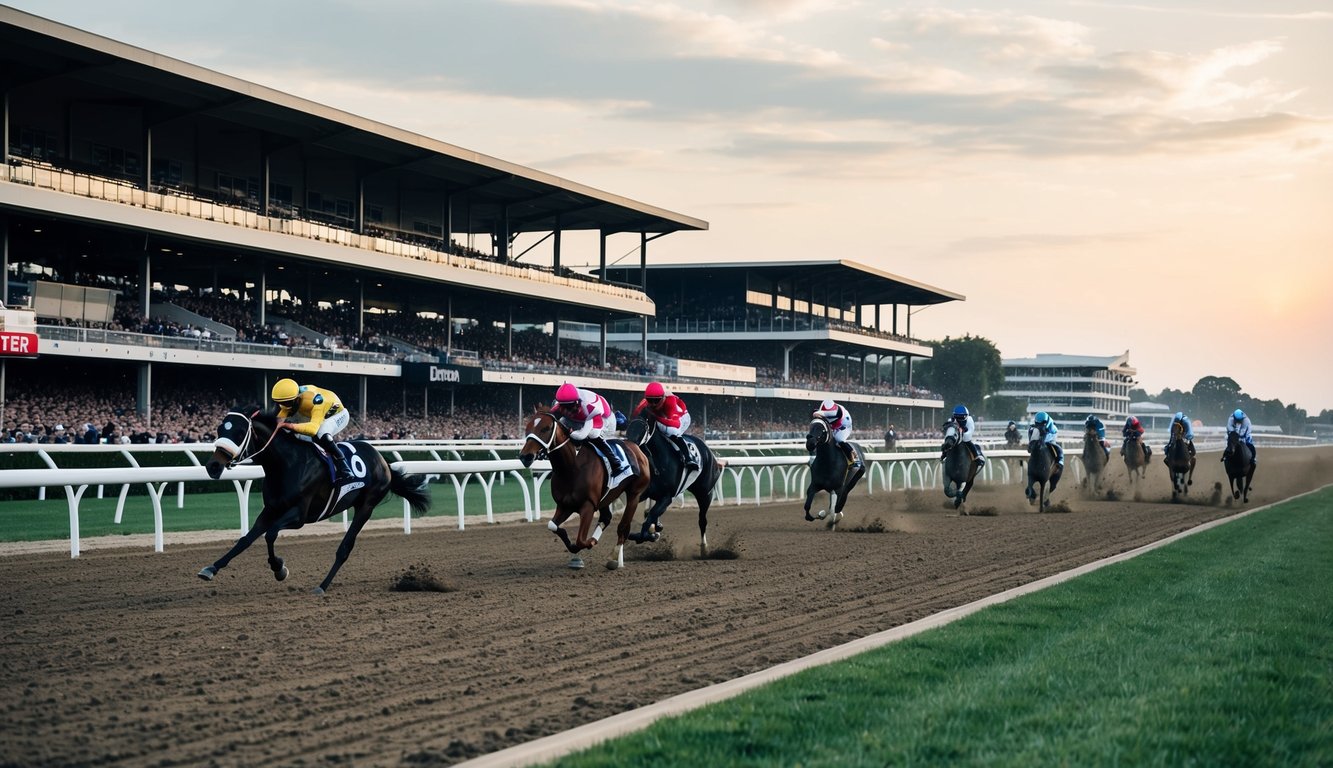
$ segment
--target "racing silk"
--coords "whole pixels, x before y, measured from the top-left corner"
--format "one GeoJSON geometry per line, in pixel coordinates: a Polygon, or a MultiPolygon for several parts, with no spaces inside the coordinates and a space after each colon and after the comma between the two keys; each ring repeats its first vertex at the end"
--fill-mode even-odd
{"type": "Polygon", "coordinates": [[[1138,436],[1141,440],[1145,432],[1145,429],[1141,422],[1136,426],[1126,425],[1122,430],[1123,436],[1127,439],[1133,436],[1138,436]]]}
{"type": "Polygon", "coordinates": [[[827,410],[815,410],[812,415],[817,418],[823,418],[829,425],[832,439],[836,443],[844,443],[848,438],[852,428],[852,418],[848,410],[843,405],[836,405],[835,409],[827,410]]]}
{"type": "Polygon", "coordinates": [[[341,403],[337,395],[331,391],[310,385],[302,385],[299,389],[298,400],[292,408],[280,404],[278,414],[279,420],[289,424],[292,431],[312,438],[320,434],[335,434],[347,426],[351,415],[341,403]]]}
{"type": "Polygon", "coordinates": [[[1099,439],[1104,441],[1106,436],[1106,431],[1104,423],[1099,418],[1093,417],[1091,425],[1094,428],[1099,439]]]}
{"type": "Polygon", "coordinates": [[[1182,424],[1184,428],[1184,436],[1186,440],[1191,441],[1193,440],[1194,436],[1190,419],[1188,417],[1181,419],[1173,419],[1171,430],[1174,428],[1174,424],[1178,422],[1182,424]]]}
{"type": "MultiPolygon", "coordinates": [[[[961,426],[961,440],[964,442],[973,442],[975,427],[975,420],[969,413],[965,418],[961,426]]],[[[957,418],[950,420],[956,425],[958,425],[957,418]]]]}
{"type": "Polygon", "coordinates": [[[681,429],[683,419],[689,416],[685,403],[677,396],[673,394],[667,394],[657,406],[650,404],[645,397],[632,411],[632,416],[636,416],[646,409],[650,412],[658,423],[664,427],[681,429]]]}
{"type": "Polygon", "coordinates": [[[555,403],[551,409],[560,416],[570,430],[570,436],[573,440],[580,441],[593,437],[601,437],[606,424],[614,424],[613,411],[604,397],[590,390],[578,388],[579,402],[567,405],[555,403]]]}
{"type": "Polygon", "coordinates": [[[1028,434],[1029,443],[1033,440],[1039,439],[1046,444],[1052,444],[1057,442],[1058,427],[1052,422],[1050,422],[1044,432],[1035,422],[1029,427],[1028,434]]]}
{"type": "Polygon", "coordinates": [[[1252,423],[1248,416],[1238,423],[1233,416],[1229,416],[1226,428],[1227,433],[1236,432],[1241,439],[1248,445],[1253,446],[1252,432],[1252,423]]]}

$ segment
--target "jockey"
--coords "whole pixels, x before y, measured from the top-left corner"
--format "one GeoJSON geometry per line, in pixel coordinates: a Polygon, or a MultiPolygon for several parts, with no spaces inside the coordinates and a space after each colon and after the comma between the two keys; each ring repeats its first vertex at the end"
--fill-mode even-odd
{"type": "Polygon", "coordinates": [[[1168,455],[1164,457],[1164,462],[1169,464],[1169,454],[1173,443],[1174,429],[1174,425],[1178,423],[1182,424],[1184,431],[1184,435],[1190,456],[1194,457],[1196,453],[1194,445],[1192,441],[1194,436],[1193,434],[1191,420],[1182,412],[1176,412],[1172,422],[1168,429],[1168,441],[1164,447],[1164,453],[1168,455]]]}
{"type": "MultiPolygon", "coordinates": [[[[974,440],[975,426],[975,421],[966,407],[960,404],[953,411],[951,421],[956,424],[960,434],[960,439],[968,448],[973,460],[980,466],[984,465],[986,460],[982,452],[981,445],[974,440]]],[[[941,462],[948,455],[942,453],[941,462]]]]}
{"type": "Polygon", "coordinates": [[[1090,429],[1095,431],[1108,460],[1110,455],[1109,443],[1106,439],[1106,432],[1104,423],[1095,414],[1090,414],[1085,421],[1085,428],[1090,429]]]}
{"type": "Polygon", "coordinates": [[[828,424],[833,442],[845,453],[849,462],[856,469],[861,469],[863,465],[860,456],[853,450],[851,445],[846,442],[852,429],[852,417],[846,408],[831,399],[825,399],[813,413],[814,417],[822,419],[828,424]]]}
{"type": "Polygon", "coordinates": [[[559,387],[551,410],[570,432],[570,438],[577,442],[587,441],[609,461],[611,476],[608,480],[608,486],[613,487],[630,474],[632,468],[623,464],[604,439],[603,430],[608,427],[614,428],[615,420],[614,412],[604,397],[590,390],[577,388],[567,381],[559,387]]]}
{"type": "Polygon", "coordinates": [[[333,436],[345,429],[350,422],[350,413],[341,403],[337,395],[331,391],[310,385],[299,385],[292,378],[283,378],[276,382],[271,391],[271,397],[278,406],[279,426],[317,442],[328,454],[334,463],[336,471],[335,484],[342,485],[354,480],[347,458],[337,446],[333,436]]]}
{"type": "Polygon", "coordinates": [[[1129,416],[1126,420],[1122,433],[1125,441],[1121,449],[1121,455],[1123,456],[1125,452],[1125,446],[1132,437],[1137,437],[1143,450],[1145,461],[1149,459],[1151,455],[1151,449],[1144,437],[1145,429],[1139,420],[1133,416],[1129,416]]]}
{"type": "Polygon", "coordinates": [[[1036,412],[1033,424],[1028,428],[1028,441],[1039,440],[1046,445],[1052,446],[1056,453],[1058,465],[1062,469],[1064,465],[1064,456],[1062,447],[1057,440],[1058,428],[1050,419],[1046,412],[1036,412]]]}
{"type": "Polygon", "coordinates": [[[667,391],[660,382],[650,382],[645,389],[643,400],[632,410],[632,416],[636,416],[642,411],[647,409],[676,448],[683,466],[689,471],[700,469],[698,464],[692,457],[683,435],[691,425],[691,417],[683,400],[674,394],[667,391]]]}
{"type": "MultiPolygon", "coordinates": [[[[1251,465],[1257,465],[1257,450],[1252,438],[1252,425],[1250,420],[1243,410],[1237,408],[1228,418],[1226,429],[1227,433],[1235,432],[1238,436],[1251,451],[1251,465]]],[[[1222,461],[1226,461],[1229,455],[1229,449],[1223,452],[1222,461]]]]}

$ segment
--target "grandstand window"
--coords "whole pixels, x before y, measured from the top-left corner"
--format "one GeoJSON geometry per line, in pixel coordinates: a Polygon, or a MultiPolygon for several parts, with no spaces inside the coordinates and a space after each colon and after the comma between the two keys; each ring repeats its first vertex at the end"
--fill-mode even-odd
{"type": "Polygon", "coordinates": [[[11,134],[10,154],[46,162],[54,162],[59,156],[59,142],[56,132],[31,128],[22,127],[11,134]]]}
{"type": "Polygon", "coordinates": [[[153,184],[174,189],[181,189],[183,185],[183,166],[180,161],[160,157],[153,158],[152,179],[153,184]]]}
{"type": "Polygon", "coordinates": [[[370,205],[366,207],[366,220],[375,223],[383,223],[384,219],[383,212],[383,207],[378,205],[370,205]]]}

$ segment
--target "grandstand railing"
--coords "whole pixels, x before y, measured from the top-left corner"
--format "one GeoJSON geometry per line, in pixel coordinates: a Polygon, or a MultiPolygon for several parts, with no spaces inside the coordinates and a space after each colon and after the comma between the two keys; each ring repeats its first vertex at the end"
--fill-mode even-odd
{"type": "MultiPolygon", "coordinates": [[[[147,191],[126,180],[90,175],[11,155],[6,177],[10,182],[157,211],[234,225],[256,230],[273,232],[396,256],[568,287],[621,297],[639,297],[642,291],[607,283],[567,270],[558,275],[537,265],[512,265],[370,234],[360,234],[349,229],[308,219],[264,215],[257,211],[190,195],[181,191],[158,187],[161,191],[147,191]]],[[[295,206],[287,209],[293,216],[301,211],[295,206]]]]}
{"type": "Polygon", "coordinates": [[[397,358],[388,354],[342,349],[330,349],[312,346],[291,346],[176,336],[163,336],[133,332],[71,326],[47,325],[38,323],[37,331],[41,340],[56,340],[113,344],[141,347],[193,350],[220,353],[265,355],[309,359],[392,364],[397,364],[397,358]]]}
{"type": "MultiPolygon", "coordinates": [[[[133,485],[145,485],[152,505],[154,526],[154,551],[164,551],[162,500],[168,483],[177,483],[177,508],[185,508],[185,482],[216,483],[231,482],[238,499],[239,529],[243,534],[250,527],[249,498],[254,480],[263,478],[263,469],[253,465],[233,466],[220,481],[209,478],[200,459],[213,453],[211,444],[85,445],[14,444],[5,447],[7,452],[35,454],[47,469],[11,469],[0,472],[0,488],[38,488],[41,501],[48,486],[64,489],[69,517],[71,558],[80,555],[79,506],[86,491],[94,486],[100,499],[106,486],[120,486],[114,522],[120,525],[128,492],[133,485]],[[90,453],[118,456],[131,466],[108,468],[60,468],[55,456],[90,453]],[[183,453],[191,466],[142,466],[135,455],[149,453],[183,453]]],[[[465,492],[473,480],[482,488],[487,523],[496,522],[492,496],[495,485],[514,478],[523,495],[523,521],[534,522],[541,519],[541,490],[551,471],[549,462],[535,462],[526,475],[520,460],[500,458],[500,450],[513,454],[522,440],[435,443],[377,443],[377,447],[402,471],[426,475],[428,480],[448,478],[454,488],[459,530],[466,527],[465,492]],[[489,452],[489,460],[464,460],[462,452],[489,452]],[[403,459],[407,453],[429,455],[430,459],[403,459]]],[[[717,452],[740,454],[721,457],[726,467],[715,494],[715,504],[800,500],[808,483],[809,467],[803,444],[797,441],[721,441],[713,446],[717,452]]],[[[877,486],[882,492],[938,487],[941,482],[937,440],[900,441],[901,450],[893,452],[868,452],[864,494],[873,495],[877,486]]],[[[1007,461],[992,460],[979,472],[980,482],[1007,484],[1023,480],[1007,461]]],[[[1266,448],[1314,445],[1313,437],[1264,441],[1266,448]]],[[[1027,458],[1026,450],[987,448],[989,459],[1027,458]]],[[[413,516],[406,500],[402,504],[404,534],[411,534],[413,516]]],[[[1078,483],[1083,479],[1082,462],[1066,462],[1078,483]]],[[[1198,444],[1200,451],[1221,449],[1222,443],[1198,444]]],[[[1066,449],[1066,457],[1081,456],[1081,448],[1066,449]]],[[[349,523],[346,512],[342,516],[344,531],[349,523]]],[[[673,501],[684,504],[683,496],[673,501]]]]}

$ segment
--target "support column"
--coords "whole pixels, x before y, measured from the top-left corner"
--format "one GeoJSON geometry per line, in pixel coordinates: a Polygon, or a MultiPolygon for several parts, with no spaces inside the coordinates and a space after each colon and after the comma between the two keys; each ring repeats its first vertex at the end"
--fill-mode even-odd
{"type": "Polygon", "coordinates": [[[153,147],[152,140],[152,127],[145,129],[145,158],[143,172],[143,189],[147,192],[151,191],[151,181],[152,151],[153,147]]]}
{"type": "Polygon", "coordinates": [[[140,278],[141,322],[146,322],[150,315],[151,287],[152,282],[151,273],[151,253],[146,250],[148,240],[145,237],[145,250],[143,260],[141,264],[140,278]]]}
{"type": "Polygon", "coordinates": [[[555,362],[558,366],[561,360],[561,344],[560,321],[560,313],[558,309],[554,313],[553,327],[554,351],[555,362]]]}
{"type": "Polygon", "coordinates": [[[608,277],[606,273],[607,261],[607,233],[603,230],[599,230],[599,240],[600,244],[599,251],[600,279],[604,282],[608,282],[608,277]]]}
{"type": "Polygon", "coordinates": [[[151,406],[152,392],[152,363],[148,361],[140,362],[137,370],[136,413],[146,419],[147,425],[152,427],[152,410],[151,406]]]}
{"type": "Polygon", "coordinates": [[[358,419],[364,424],[367,418],[368,384],[368,377],[363,374],[359,376],[358,389],[359,400],[358,409],[358,419]]]}
{"type": "Polygon", "coordinates": [[[600,324],[600,352],[599,359],[600,367],[605,370],[607,363],[607,329],[608,319],[604,314],[600,324]]]}
{"type": "Polygon", "coordinates": [[[513,356],[513,305],[511,301],[508,307],[506,325],[506,358],[512,360],[513,356]]]}
{"type": "Polygon", "coordinates": [[[264,262],[260,260],[260,272],[256,284],[257,297],[256,320],[258,325],[262,326],[266,324],[266,300],[267,288],[266,271],[264,262]]]}
{"type": "Polygon", "coordinates": [[[453,326],[452,303],[452,293],[447,297],[446,318],[446,358],[452,355],[452,330],[453,326]]]}
{"type": "Polygon", "coordinates": [[[561,251],[562,245],[561,238],[562,234],[561,223],[561,216],[557,213],[555,221],[553,233],[553,272],[558,275],[561,273],[561,251]]]}
{"type": "MultiPolygon", "coordinates": [[[[9,257],[9,218],[0,214],[0,304],[7,304],[9,295],[8,291],[9,257]]],[[[0,397],[0,407],[2,407],[4,398],[0,397]]],[[[0,409],[0,413],[4,412],[0,409]]]]}

